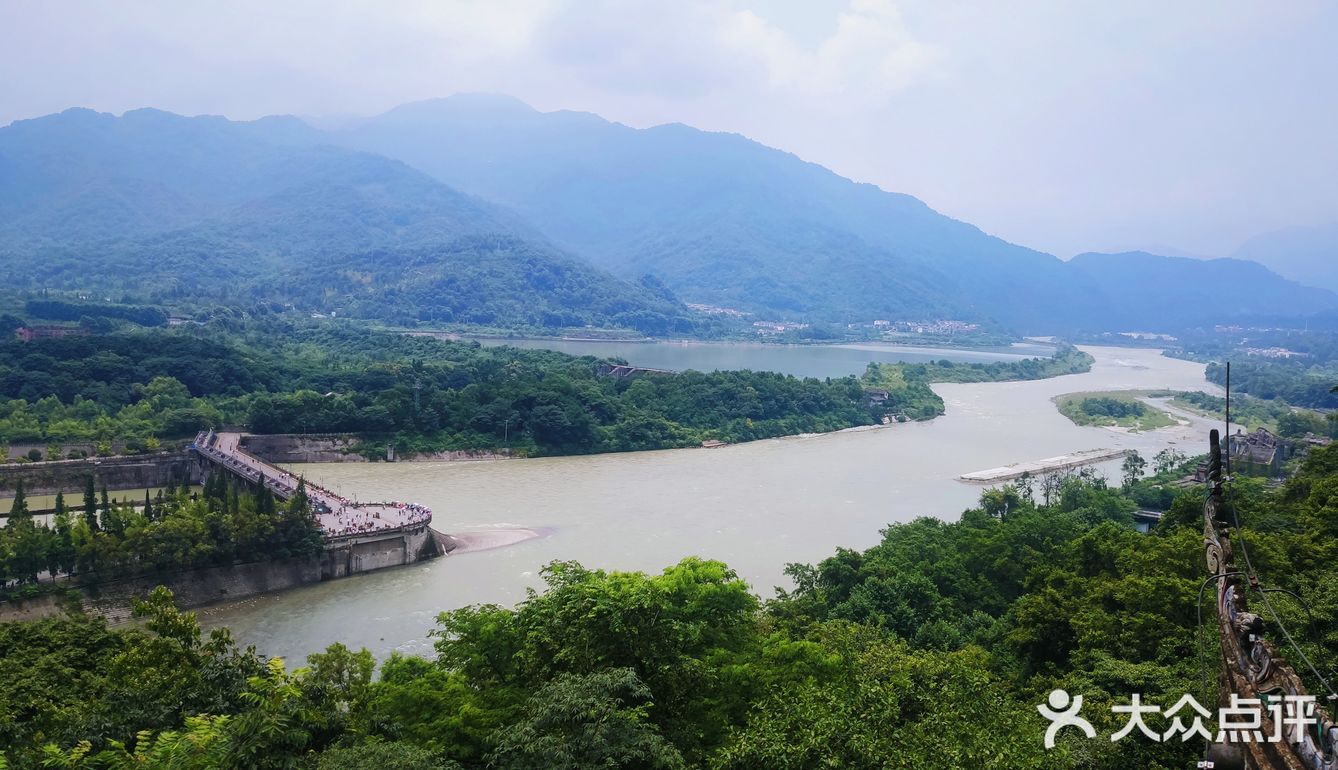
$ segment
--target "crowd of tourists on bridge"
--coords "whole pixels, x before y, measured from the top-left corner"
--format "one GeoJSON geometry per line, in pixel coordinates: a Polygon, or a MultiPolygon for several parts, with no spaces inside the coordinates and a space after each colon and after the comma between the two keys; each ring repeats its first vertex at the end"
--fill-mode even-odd
{"type": "Polygon", "coordinates": [[[417,504],[397,501],[366,503],[357,503],[316,485],[308,483],[309,487],[313,488],[339,503],[338,509],[323,511],[333,517],[336,527],[323,520],[322,525],[329,535],[336,536],[355,534],[430,522],[432,514],[428,507],[417,504]],[[396,512],[391,518],[383,515],[392,511],[396,512]]]}
{"type": "Polygon", "coordinates": [[[230,452],[216,446],[218,435],[210,431],[200,435],[192,446],[218,459],[227,467],[241,471],[247,477],[265,481],[286,496],[294,495],[300,482],[305,485],[312,507],[323,530],[330,536],[343,536],[430,522],[432,514],[430,509],[422,505],[400,501],[369,503],[358,503],[310,481],[300,481],[287,472],[277,470],[273,475],[266,476],[263,469],[267,466],[260,460],[251,458],[238,447],[230,452]]]}

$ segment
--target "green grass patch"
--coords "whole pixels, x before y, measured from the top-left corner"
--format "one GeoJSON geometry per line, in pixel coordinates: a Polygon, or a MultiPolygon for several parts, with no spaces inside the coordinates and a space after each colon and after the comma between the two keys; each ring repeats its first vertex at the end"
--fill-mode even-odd
{"type": "Polygon", "coordinates": [[[1178,424],[1178,420],[1167,412],[1142,402],[1140,398],[1152,395],[1152,391],[1131,390],[1075,393],[1059,396],[1054,399],[1060,412],[1076,424],[1086,426],[1106,426],[1127,428],[1136,431],[1146,431],[1178,424]]]}

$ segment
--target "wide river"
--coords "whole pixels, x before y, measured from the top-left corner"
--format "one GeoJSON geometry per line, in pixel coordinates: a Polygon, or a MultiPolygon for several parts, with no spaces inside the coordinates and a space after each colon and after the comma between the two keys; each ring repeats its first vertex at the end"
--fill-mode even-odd
{"type": "MultiPolygon", "coordinates": [[[[1203,365],[1167,358],[1152,349],[1085,348],[1097,358],[1091,372],[1032,382],[935,385],[946,404],[946,415],[928,422],[757,442],[726,447],[524,460],[306,465],[295,468],[316,482],[365,499],[401,499],[423,503],[434,509],[434,527],[448,533],[508,526],[542,528],[549,535],[503,548],[459,554],[428,562],[208,608],[200,613],[206,626],[229,625],[241,641],[295,661],[335,641],[370,649],[381,659],[394,650],[430,653],[430,632],[437,612],[476,603],[514,604],[539,583],[540,567],[554,560],[576,560],[589,567],[655,572],[692,554],[727,562],[765,598],[788,581],[782,571],[786,563],[819,561],[840,546],[866,548],[878,542],[881,527],[927,515],[953,521],[977,500],[982,487],[957,481],[959,474],[1095,448],[1134,448],[1147,457],[1172,444],[1194,454],[1206,448],[1208,425],[1205,421],[1139,434],[1075,425],[1058,413],[1050,398],[1077,391],[1150,388],[1220,391],[1203,379],[1203,365]]],[[[829,364],[831,348],[795,347],[772,361],[770,368],[808,374],[829,364]]],[[[664,366],[663,359],[621,352],[633,365],[664,366]]],[[[1098,466],[1109,474],[1118,474],[1117,461],[1098,466]]],[[[853,360],[850,372],[862,370],[868,357],[853,360]]],[[[715,357],[723,345],[699,346],[715,357]]],[[[709,359],[694,366],[705,370],[718,365],[709,359]]]]}

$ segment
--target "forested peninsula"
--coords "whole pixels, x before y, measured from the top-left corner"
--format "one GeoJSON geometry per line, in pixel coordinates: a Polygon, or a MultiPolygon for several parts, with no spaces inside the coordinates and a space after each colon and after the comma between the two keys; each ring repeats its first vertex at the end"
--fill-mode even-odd
{"type": "Polygon", "coordinates": [[[1087,370],[1092,357],[1068,347],[1055,357],[986,364],[951,363],[871,365],[864,375],[822,380],[755,371],[646,373],[631,377],[607,376],[610,360],[373,331],[352,323],[307,324],[278,319],[266,322],[240,321],[208,328],[151,329],[0,344],[0,442],[46,445],[30,459],[51,459],[81,454],[146,451],[212,426],[242,426],[254,433],[334,433],[362,435],[369,456],[393,444],[402,454],[448,450],[501,450],[520,456],[647,450],[839,430],[901,419],[927,419],[943,413],[943,402],[929,389],[929,383],[1029,379],[1087,370]]]}

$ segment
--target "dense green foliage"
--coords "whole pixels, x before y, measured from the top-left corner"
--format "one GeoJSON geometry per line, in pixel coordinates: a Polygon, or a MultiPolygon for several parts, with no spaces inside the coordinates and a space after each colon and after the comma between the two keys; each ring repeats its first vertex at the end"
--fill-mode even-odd
{"type": "Polygon", "coordinates": [[[165,325],[168,319],[166,314],[161,308],[124,304],[114,304],[87,302],[72,302],[50,299],[33,299],[26,302],[24,306],[25,315],[39,319],[63,321],[79,321],[86,318],[109,319],[121,320],[148,327],[165,325]]]}
{"type": "Polygon", "coordinates": [[[997,382],[1041,379],[1089,371],[1094,360],[1091,355],[1070,346],[1066,346],[1059,349],[1053,357],[1043,357],[985,363],[963,363],[944,360],[925,364],[905,364],[903,370],[908,379],[929,382],[952,382],[956,383],[997,382]]]}
{"type": "MultiPolygon", "coordinates": [[[[1136,692],[1163,709],[1187,693],[1210,705],[1215,699],[1215,634],[1197,627],[1195,602],[1203,575],[1200,489],[1178,494],[1157,531],[1141,535],[1129,526],[1136,503],[1124,492],[1082,474],[990,490],[954,524],[928,518],[886,528],[880,544],[863,552],[842,549],[817,565],[791,565],[795,588],[763,603],[723,564],[690,558],[658,574],[605,572],[559,561],[544,570],[546,586],[513,609],[476,605],[440,615],[434,658],[393,655],[374,677],[372,656],[335,645],[294,672],[236,647],[223,631],[203,640],[192,616],[174,612],[162,592],[137,609],[149,621],[143,629],[107,630],[101,621],[77,617],[0,625],[0,674],[15,685],[0,690],[0,739],[12,767],[281,768],[416,767],[439,768],[757,768],[880,767],[1115,770],[1184,768],[1201,754],[1197,741],[1107,740],[1125,721],[1109,710],[1136,692]],[[1034,708],[1056,686],[1084,696],[1083,714],[1099,731],[1093,741],[1066,730],[1052,752],[1041,747],[1046,722],[1034,708]]],[[[1338,594],[1330,567],[1338,544],[1338,447],[1314,450],[1296,477],[1274,492],[1248,479],[1237,482],[1233,499],[1248,534],[1252,562],[1265,586],[1294,591],[1306,607],[1282,593],[1272,600],[1312,659],[1328,661],[1338,640],[1338,594]]],[[[1184,461],[1169,455],[1157,461],[1161,483],[1184,461]]],[[[1159,732],[1169,726],[1155,714],[1147,722],[1159,732]]]]}
{"type": "MultiPolygon", "coordinates": [[[[50,743],[77,751],[81,741],[95,741],[99,748],[112,748],[110,741],[131,742],[140,730],[155,731],[183,727],[195,734],[214,725],[211,718],[183,724],[183,717],[199,714],[226,714],[243,709],[247,678],[263,675],[264,667],[251,651],[239,651],[225,630],[216,631],[203,640],[193,617],[180,615],[171,607],[170,595],[164,591],[136,609],[146,621],[144,628],[108,629],[103,619],[78,615],[27,623],[0,623],[0,681],[7,683],[0,691],[0,742],[14,769],[43,767],[40,746],[50,743]]],[[[164,762],[148,767],[167,768],[164,762]]]]}
{"type": "Polygon", "coordinates": [[[208,425],[243,424],[256,433],[349,432],[378,435],[377,442],[394,441],[402,450],[507,448],[526,453],[576,453],[688,446],[710,439],[732,442],[871,424],[876,419],[855,377],[823,381],[759,372],[692,372],[624,378],[600,376],[598,360],[545,351],[495,347],[392,334],[370,334],[358,327],[335,325],[249,327],[216,340],[180,332],[146,333],[0,343],[0,394],[12,399],[0,405],[0,441],[127,441],[142,447],[149,437],[180,437],[208,425]]]}
{"type": "Polygon", "coordinates": [[[154,440],[186,436],[211,425],[240,424],[257,433],[361,433],[378,448],[391,441],[402,451],[504,448],[523,453],[564,454],[690,446],[709,440],[733,442],[870,425],[889,414],[924,420],[942,413],[943,405],[928,383],[1031,379],[1088,370],[1091,356],[1068,347],[1055,356],[985,364],[872,364],[863,376],[821,380],[750,371],[642,375],[630,378],[601,376],[599,359],[368,331],[348,323],[292,324],[279,320],[243,324],[232,331],[149,331],[22,342],[0,342],[0,398],[0,443],[26,441],[149,448],[154,440]],[[887,390],[886,401],[872,401],[866,390],[887,390]]]}
{"type": "MultiPolygon", "coordinates": [[[[1310,433],[1320,436],[1338,437],[1338,421],[1326,418],[1324,414],[1311,410],[1295,408],[1280,398],[1266,399],[1233,393],[1231,404],[1231,418],[1233,423],[1243,425],[1248,430],[1262,427],[1284,437],[1298,438],[1310,433]]],[[[1178,404],[1217,418],[1225,418],[1226,398],[1199,392],[1178,393],[1173,401],[1178,404]]]]}
{"type": "MultiPolygon", "coordinates": [[[[1287,365],[1322,365],[1338,362],[1338,317],[1333,313],[1325,313],[1306,320],[1304,329],[1298,329],[1289,324],[1274,328],[1229,328],[1186,331],[1176,346],[1166,351],[1167,355],[1205,363],[1228,361],[1264,365],[1278,364],[1287,365]],[[1300,355],[1297,359],[1271,359],[1261,356],[1259,351],[1273,349],[1287,350],[1300,355]]],[[[1158,342],[1157,347],[1164,347],[1166,342],[1158,342]]]]}
{"type": "Polygon", "coordinates": [[[941,382],[974,383],[1040,379],[1089,371],[1093,360],[1089,354],[1067,346],[1058,350],[1053,357],[982,363],[961,363],[944,360],[928,363],[870,363],[861,379],[866,386],[887,391],[887,400],[879,406],[888,414],[903,415],[910,419],[928,419],[944,413],[943,400],[933,392],[928,384],[941,382]]]}
{"type": "Polygon", "coordinates": [[[1078,403],[1080,411],[1092,417],[1108,417],[1118,419],[1144,416],[1148,411],[1147,406],[1135,400],[1125,400],[1107,397],[1082,398],[1078,403]]]}
{"type": "Polygon", "coordinates": [[[1149,391],[1111,391],[1095,393],[1077,393],[1060,396],[1054,399],[1060,412],[1078,425],[1103,426],[1119,426],[1138,431],[1149,430],[1176,424],[1176,419],[1162,409],[1151,407],[1139,400],[1143,396],[1150,395],[1149,391]]]}
{"type": "Polygon", "coordinates": [[[11,338],[0,343],[0,394],[6,398],[36,401],[52,395],[68,405],[81,397],[109,409],[118,409],[139,400],[141,389],[156,377],[169,377],[185,386],[188,397],[240,396],[253,391],[278,388],[296,376],[297,361],[285,366],[281,360],[258,349],[248,349],[217,340],[167,331],[147,332],[47,339],[26,343],[11,338]]]}
{"type": "MultiPolygon", "coordinates": [[[[1264,399],[1280,399],[1292,405],[1310,408],[1338,409],[1338,393],[1332,392],[1333,382],[1338,379],[1338,371],[1333,364],[1311,365],[1297,361],[1275,362],[1234,361],[1231,370],[1231,384],[1233,392],[1240,392],[1264,399]]],[[[1225,385],[1226,366],[1215,362],[1207,364],[1206,375],[1208,380],[1220,385],[1225,385]]]]}
{"type": "MultiPolygon", "coordinates": [[[[1233,394],[1231,405],[1232,421],[1243,425],[1252,430],[1256,427],[1276,428],[1278,420],[1291,413],[1286,403],[1278,400],[1267,400],[1244,395],[1233,394]]],[[[1176,404],[1213,417],[1225,418],[1226,399],[1222,396],[1218,396],[1198,391],[1177,393],[1172,400],[1176,404]]]]}
{"type": "Polygon", "coordinates": [[[123,576],[307,555],[320,551],[324,541],[303,493],[280,505],[268,490],[238,489],[221,474],[214,474],[201,495],[192,495],[186,490],[170,489],[135,506],[136,501],[111,501],[106,490],[96,493],[92,477],[88,478],[81,506],[67,506],[63,495],[58,496],[52,525],[35,521],[28,509],[22,486],[17,487],[11,511],[0,531],[0,596],[10,593],[29,594],[63,585],[67,576],[81,583],[95,583],[123,576]],[[53,583],[50,576],[61,576],[61,580],[53,583]]]}
{"type": "MultiPolygon", "coordinates": [[[[221,413],[210,401],[191,397],[185,386],[172,377],[159,375],[150,379],[146,385],[133,387],[139,400],[115,410],[78,395],[68,404],[51,394],[30,403],[20,398],[0,402],[0,442],[45,441],[58,450],[68,445],[90,445],[102,456],[111,453],[115,441],[130,451],[149,451],[160,446],[159,437],[178,437],[188,435],[221,422],[221,413]]],[[[66,456],[76,456],[85,450],[76,448],[66,452],[66,456]]],[[[62,459],[49,450],[45,459],[62,459]]]]}

